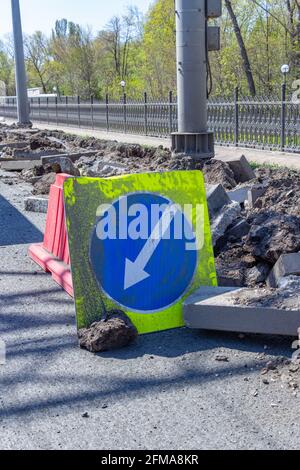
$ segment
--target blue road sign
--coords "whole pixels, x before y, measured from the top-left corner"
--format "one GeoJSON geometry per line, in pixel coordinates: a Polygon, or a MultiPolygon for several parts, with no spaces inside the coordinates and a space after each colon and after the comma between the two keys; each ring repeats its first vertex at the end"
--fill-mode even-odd
{"type": "Polygon", "coordinates": [[[174,212],[174,204],[163,196],[152,193],[136,193],[122,197],[112,204],[110,208],[101,215],[92,233],[90,248],[90,262],[99,286],[108,297],[127,310],[145,314],[164,310],[176,303],[188,290],[192,282],[197,266],[197,250],[190,247],[196,244],[196,239],[191,225],[184,214],[179,208],[174,212]]]}

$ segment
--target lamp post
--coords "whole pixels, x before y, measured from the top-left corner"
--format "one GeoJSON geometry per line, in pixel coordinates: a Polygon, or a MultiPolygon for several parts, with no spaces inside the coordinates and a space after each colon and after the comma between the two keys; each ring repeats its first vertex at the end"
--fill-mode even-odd
{"type": "Polygon", "coordinates": [[[29,115],[29,107],[27,91],[27,81],[25,67],[24,50],[22,29],[20,9],[19,0],[11,0],[13,31],[14,40],[15,62],[16,89],[17,93],[18,124],[21,126],[31,126],[29,115]]]}
{"type": "Polygon", "coordinates": [[[283,73],[284,79],[284,83],[286,86],[287,80],[287,76],[290,71],[290,66],[288,64],[284,64],[283,66],[282,64],[281,71],[282,75],[283,73]]]}

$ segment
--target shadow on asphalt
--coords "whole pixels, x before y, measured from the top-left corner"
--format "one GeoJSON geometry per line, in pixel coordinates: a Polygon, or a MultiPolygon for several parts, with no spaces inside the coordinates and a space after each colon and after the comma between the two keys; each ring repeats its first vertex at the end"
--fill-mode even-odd
{"type": "Polygon", "coordinates": [[[242,339],[239,338],[237,333],[197,330],[190,330],[185,328],[174,330],[142,336],[139,339],[137,344],[124,349],[100,354],[98,355],[103,358],[112,358],[122,360],[133,359],[145,355],[149,355],[173,358],[196,352],[206,351],[210,349],[221,348],[232,350],[256,353],[264,353],[271,354],[275,356],[287,355],[291,356],[292,352],[291,346],[295,338],[261,335],[247,335],[242,339]]]}
{"type": "Polygon", "coordinates": [[[25,217],[12,205],[2,196],[0,194],[0,246],[7,246],[43,242],[43,234],[25,217]]]}

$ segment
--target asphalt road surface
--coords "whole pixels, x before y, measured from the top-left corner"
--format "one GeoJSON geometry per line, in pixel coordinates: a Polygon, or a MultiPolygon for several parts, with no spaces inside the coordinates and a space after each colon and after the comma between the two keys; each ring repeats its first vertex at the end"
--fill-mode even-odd
{"type": "Polygon", "coordinates": [[[42,240],[45,216],[23,212],[24,197],[31,191],[27,184],[7,185],[0,170],[0,338],[7,345],[7,361],[0,369],[0,449],[7,449],[210,449],[297,449],[300,442],[299,397],[280,382],[264,384],[260,372],[269,359],[282,354],[292,357],[291,338],[249,336],[243,339],[234,334],[196,332],[183,329],[140,337],[136,344],[122,350],[98,355],[94,355],[79,349],[76,337],[75,314],[72,300],[27,257],[28,244],[42,240]],[[229,362],[217,362],[216,357],[221,354],[227,356],[229,362]]]}

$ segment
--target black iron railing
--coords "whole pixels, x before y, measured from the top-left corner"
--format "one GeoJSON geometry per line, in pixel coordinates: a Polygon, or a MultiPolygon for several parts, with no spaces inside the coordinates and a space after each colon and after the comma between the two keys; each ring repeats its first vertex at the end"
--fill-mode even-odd
{"type": "MultiPolygon", "coordinates": [[[[105,101],[100,102],[91,97],[90,101],[83,101],[78,97],[38,97],[29,99],[31,117],[32,121],[65,126],[95,129],[110,132],[119,132],[157,137],[167,137],[173,132],[177,132],[177,101],[171,91],[167,99],[153,100],[145,93],[140,100],[129,100],[126,94],[118,101],[111,101],[107,95],[105,101]]],[[[264,97],[250,98],[240,97],[236,89],[233,100],[211,99],[208,104],[208,122],[210,130],[214,131],[216,144],[229,145],[295,152],[300,154],[300,102],[286,97],[285,87],[283,85],[281,97],[264,97]]],[[[17,107],[15,98],[1,98],[0,103],[0,116],[13,119],[17,118],[17,107]]]]}

